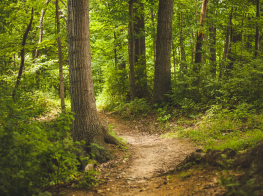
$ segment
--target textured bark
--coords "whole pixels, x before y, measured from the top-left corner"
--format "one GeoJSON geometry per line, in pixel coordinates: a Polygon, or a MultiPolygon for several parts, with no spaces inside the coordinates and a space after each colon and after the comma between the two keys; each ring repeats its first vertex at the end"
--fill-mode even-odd
{"type": "Polygon", "coordinates": [[[129,27],[129,54],[130,72],[129,76],[130,88],[130,92],[131,100],[133,100],[136,96],[135,76],[135,51],[134,34],[134,24],[133,19],[134,21],[133,10],[133,6],[134,0],[130,0],[129,3],[129,14],[130,18],[129,27]]]}
{"type": "Polygon", "coordinates": [[[171,88],[171,61],[170,63],[171,55],[171,49],[172,27],[173,4],[173,0],[160,0],[159,3],[158,18],[157,33],[156,54],[155,73],[153,93],[152,102],[153,104],[158,103],[167,102],[168,98],[165,94],[169,92],[171,88]]]}
{"type": "Polygon", "coordinates": [[[135,23],[134,27],[135,37],[135,75],[136,91],[136,95],[138,98],[142,98],[147,96],[148,95],[147,88],[147,74],[146,70],[145,43],[145,34],[144,13],[144,4],[142,3],[138,3],[138,0],[135,0],[135,3],[136,9],[134,10],[135,14],[135,23]]]}
{"type": "Polygon", "coordinates": [[[257,12],[256,14],[257,18],[258,22],[257,20],[256,32],[255,47],[255,58],[256,58],[258,57],[259,45],[260,32],[259,29],[260,13],[260,0],[257,0],[257,12]]]}
{"type": "Polygon", "coordinates": [[[185,57],[184,42],[183,26],[183,13],[180,13],[179,22],[180,20],[180,45],[181,57],[180,70],[183,71],[185,67],[185,61],[186,61],[185,57]]]}
{"type": "MultiPolygon", "coordinates": [[[[39,45],[42,41],[43,33],[43,21],[46,9],[44,7],[41,12],[41,14],[39,24],[40,31],[39,34],[39,39],[38,43],[39,45]]],[[[38,58],[39,54],[39,52],[36,48],[34,58],[38,58]]],[[[48,5],[49,1],[49,0],[46,1],[46,6],[48,5]]]]}
{"type": "Polygon", "coordinates": [[[65,109],[64,91],[63,72],[62,58],[61,43],[61,39],[59,34],[60,32],[60,20],[59,11],[58,0],[56,0],[56,17],[57,27],[57,31],[58,39],[57,37],[58,49],[59,65],[59,70],[60,86],[60,91],[61,107],[62,111],[66,110],[65,109]]]}
{"type": "Polygon", "coordinates": [[[194,71],[199,72],[200,68],[200,64],[202,61],[202,52],[203,54],[202,45],[204,35],[202,31],[203,31],[204,23],[206,16],[207,7],[208,3],[208,0],[203,0],[201,11],[200,22],[200,26],[201,26],[198,32],[197,33],[196,51],[195,58],[195,62],[196,64],[194,68],[194,71]]]}
{"type": "Polygon", "coordinates": [[[22,43],[21,57],[21,61],[19,70],[18,74],[17,79],[14,90],[13,89],[12,98],[14,99],[16,91],[17,88],[20,82],[21,76],[23,71],[24,65],[25,55],[25,51],[24,47],[26,43],[27,38],[29,31],[30,31],[33,20],[33,9],[32,7],[31,17],[30,21],[25,32],[24,33],[22,43]]]}
{"type": "MultiPolygon", "coordinates": [[[[75,114],[75,119],[72,124],[73,136],[73,141],[79,141],[83,140],[87,143],[81,150],[80,156],[86,157],[88,151],[95,155],[94,158],[100,162],[106,161],[112,157],[110,150],[110,148],[106,143],[120,144],[117,140],[108,133],[101,123],[98,116],[96,106],[93,85],[91,63],[90,43],[89,20],[89,1],[85,0],[68,0],[68,20],[69,30],[68,34],[69,46],[69,71],[70,81],[71,103],[71,109],[75,114]]],[[[86,164],[82,161],[82,168],[85,168],[86,164]]]]}

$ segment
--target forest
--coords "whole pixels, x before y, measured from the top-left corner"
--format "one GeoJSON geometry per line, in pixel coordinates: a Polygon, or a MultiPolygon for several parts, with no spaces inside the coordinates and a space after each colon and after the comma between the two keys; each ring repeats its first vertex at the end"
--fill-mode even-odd
{"type": "Polygon", "coordinates": [[[260,0],[81,0],[1,0],[0,9],[0,168],[0,196],[46,195],[208,195],[263,195],[263,71],[262,24],[260,0]]]}

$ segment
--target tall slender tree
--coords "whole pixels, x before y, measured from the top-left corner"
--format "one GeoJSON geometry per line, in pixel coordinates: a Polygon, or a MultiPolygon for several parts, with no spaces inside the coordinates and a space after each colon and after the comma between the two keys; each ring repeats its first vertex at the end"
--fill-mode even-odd
{"type": "Polygon", "coordinates": [[[66,110],[65,109],[64,91],[64,88],[63,73],[62,56],[61,45],[60,31],[60,24],[59,7],[59,3],[58,5],[59,0],[56,0],[56,14],[57,30],[57,37],[58,49],[59,65],[59,71],[60,87],[60,91],[61,107],[62,111],[66,110]]]}
{"type": "MultiPolygon", "coordinates": [[[[106,161],[112,157],[111,151],[107,143],[119,144],[118,140],[111,136],[102,125],[98,116],[96,106],[93,85],[91,63],[90,42],[89,19],[89,0],[68,0],[68,19],[69,65],[70,86],[71,98],[71,110],[75,113],[72,127],[73,133],[73,141],[79,141],[84,140],[86,143],[85,147],[81,148],[80,156],[85,157],[89,151],[95,156],[94,158],[100,162],[106,161]]],[[[82,161],[82,168],[84,168],[86,163],[82,161]]]]}
{"type": "Polygon", "coordinates": [[[131,100],[133,100],[136,96],[135,76],[135,49],[134,32],[134,17],[133,8],[134,0],[130,0],[129,3],[129,14],[130,18],[129,27],[129,57],[130,71],[129,76],[130,88],[130,92],[131,100]]]}
{"type": "Polygon", "coordinates": [[[206,16],[208,1],[209,0],[203,0],[201,11],[200,20],[200,26],[201,26],[198,31],[197,34],[196,50],[195,59],[195,64],[194,69],[197,73],[200,69],[200,64],[202,61],[202,56],[203,50],[202,48],[204,35],[203,30],[204,32],[204,24],[206,16]]]}
{"type": "Polygon", "coordinates": [[[231,11],[229,14],[229,19],[227,29],[226,35],[226,39],[224,47],[223,58],[221,66],[220,75],[221,78],[223,75],[224,70],[225,68],[226,60],[228,55],[230,42],[230,34],[232,22],[232,16],[233,8],[232,6],[231,11]]]}
{"type": "MultiPolygon", "coordinates": [[[[39,38],[38,43],[39,45],[42,41],[43,35],[43,21],[46,10],[46,6],[48,5],[49,1],[50,0],[46,0],[45,7],[41,10],[41,14],[39,22],[39,38]]],[[[37,50],[36,48],[34,58],[37,58],[39,54],[38,48],[37,50]]]]}
{"type": "Polygon", "coordinates": [[[154,76],[155,76],[154,80],[154,84],[152,102],[153,104],[158,103],[167,102],[169,97],[165,95],[170,91],[171,87],[171,50],[172,28],[173,5],[173,0],[159,0],[158,20],[157,31],[156,55],[155,71],[154,76]]]}
{"type": "Polygon", "coordinates": [[[26,45],[27,37],[32,25],[34,13],[34,9],[32,8],[31,14],[31,18],[29,24],[28,24],[26,29],[23,35],[22,45],[22,49],[20,53],[21,57],[21,61],[19,70],[16,83],[15,86],[15,87],[12,94],[13,99],[15,98],[16,90],[18,87],[20,82],[24,67],[25,55],[25,50],[24,46],[26,45]]]}
{"type": "Polygon", "coordinates": [[[184,41],[183,25],[183,15],[182,11],[179,15],[180,27],[180,47],[181,57],[180,70],[183,71],[185,67],[185,63],[186,59],[185,56],[184,41]]]}
{"type": "Polygon", "coordinates": [[[145,34],[144,13],[144,4],[137,0],[135,0],[135,8],[134,13],[135,11],[135,18],[134,16],[135,22],[134,26],[135,38],[135,73],[136,93],[137,97],[140,98],[146,97],[148,93],[147,90],[147,78],[146,65],[146,61],[145,50],[146,52],[145,45],[145,34]]]}

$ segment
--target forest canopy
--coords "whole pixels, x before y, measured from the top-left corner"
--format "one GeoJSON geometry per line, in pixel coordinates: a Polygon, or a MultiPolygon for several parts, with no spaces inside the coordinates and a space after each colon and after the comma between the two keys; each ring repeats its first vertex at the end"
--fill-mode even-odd
{"type": "MultiPolygon", "coordinates": [[[[190,119],[191,123],[201,119],[215,118],[218,124],[214,125],[213,130],[217,133],[216,126],[227,124],[224,130],[246,130],[244,134],[236,135],[239,144],[231,144],[235,150],[241,150],[247,143],[251,146],[263,138],[262,127],[263,92],[262,23],[260,0],[141,0],[89,0],[89,15],[90,47],[92,74],[95,98],[98,109],[113,112],[125,118],[141,118],[152,112],[157,115],[156,120],[163,125],[173,119],[190,119]]],[[[2,0],[0,7],[0,155],[0,171],[0,193],[13,195],[22,190],[26,192],[38,192],[40,187],[61,183],[64,179],[69,180],[72,175],[78,175],[79,163],[76,152],[86,143],[72,139],[72,123],[75,117],[71,110],[71,98],[69,70],[69,42],[68,31],[70,26],[68,18],[68,0],[2,0]]],[[[207,127],[203,127],[204,133],[193,137],[194,129],[179,133],[185,137],[192,137],[199,143],[208,133],[207,127]]],[[[204,144],[205,148],[218,148],[214,138],[204,144]]],[[[94,179],[89,175],[88,182],[92,183],[94,179]]],[[[230,137],[226,134],[226,141],[231,141],[230,137]]],[[[200,122],[200,128],[205,125],[200,122]]],[[[221,148],[228,146],[222,144],[221,148]]]]}

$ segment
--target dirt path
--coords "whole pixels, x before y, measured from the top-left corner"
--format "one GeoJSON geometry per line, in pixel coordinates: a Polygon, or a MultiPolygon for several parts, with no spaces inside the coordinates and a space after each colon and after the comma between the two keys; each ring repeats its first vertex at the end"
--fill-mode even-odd
{"type": "Polygon", "coordinates": [[[130,147],[126,154],[126,158],[119,158],[97,166],[97,170],[101,172],[100,180],[102,180],[99,185],[91,190],[78,189],[74,190],[71,188],[63,189],[62,194],[67,196],[108,195],[110,196],[117,195],[129,196],[134,195],[146,196],[177,195],[220,195],[225,191],[217,183],[218,179],[217,174],[211,170],[206,170],[190,171],[190,174],[186,173],[180,178],[166,174],[170,170],[174,170],[177,164],[179,164],[186,156],[188,154],[196,149],[189,141],[176,139],[166,139],[156,134],[150,135],[135,128],[118,119],[112,117],[108,115],[100,113],[100,118],[104,125],[113,125],[116,133],[126,139],[130,147]]]}

